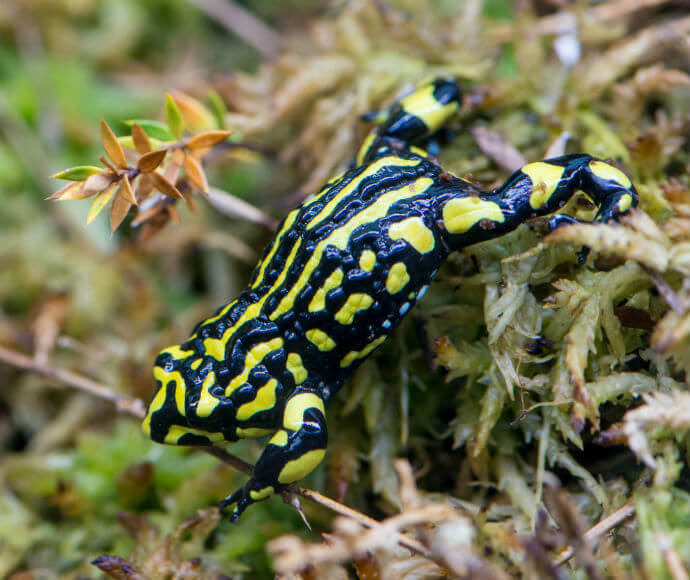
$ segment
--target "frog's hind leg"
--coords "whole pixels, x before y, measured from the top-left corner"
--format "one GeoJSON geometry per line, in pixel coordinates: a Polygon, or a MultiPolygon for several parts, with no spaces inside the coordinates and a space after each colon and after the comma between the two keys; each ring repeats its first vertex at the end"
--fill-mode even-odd
{"type": "Polygon", "coordinates": [[[256,463],[251,479],[243,487],[221,502],[221,508],[236,504],[231,517],[233,521],[252,503],[265,499],[283,490],[289,484],[299,480],[312,471],[322,461],[327,444],[327,436],[324,401],[317,389],[311,390],[305,389],[302,385],[286,402],[283,414],[282,428],[273,435],[256,463]]]}

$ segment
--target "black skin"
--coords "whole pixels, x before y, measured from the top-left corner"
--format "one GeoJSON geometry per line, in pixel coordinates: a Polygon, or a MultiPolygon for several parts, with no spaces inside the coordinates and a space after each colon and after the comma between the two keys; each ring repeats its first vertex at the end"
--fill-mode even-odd
{"type": "MultiPolygon", "coordinates": [[[[595,221],[612,221],[638,202],[635,190],[609,178],[599,176],[591,169],[592,157],[581,154],[561,156],[544,162],[562,176],[552,192],[536,210],[529,201],[536,188],[529,175],[519,169],[495,191],[485,191],[444,171],[424,153],[409,147],[424,142],[433,134],[420,119],[398,107],[394,107],[363,157],[367,160],[327,186],[315,200],[303,203],[289,228],[282,229],[263,257],[273,256],[255,274],[248,289],[219,317],[199,323],[190,339],[179,346],[185,356],[162,352],[155,365],[167,373],[179,373],[185,382],[185,412],[181,415],[175,401],[175,381],[159,385],[167,390],[163,405],[150,409],[150,436],[163,443],[172,425],[199,431],[182,435],[176,444],[209,445],[211,441],[202,433],[221,433],[227,442],[238,439],[237,429],[263,429],[286,432],[285,444],[268,443],[246,485],[221,502],[223,507],[234,505],[233,521],[255,500],[251,496],[271,487],[276,494],[287,487],[277,479],[286,465],[312,451],[325,450],[328,441],[324,411],[313,405],[300,410],[299,426],[286,427],[284,408],[302,395],[312,396],[324,409],[339,388],[368,354],[341,366],[351,352],[360,352],[390,334],[424,291],[450,253],[507,234],[533,217],[551,215],[550,229],[577,222],[569,216],[555,214],[579,190],[586,192],[599,209],[595,221]],[[281,315],[273,316],[292,287],[299,288],[299,281],[311,259],[338,228],[344,227],[384,195],[401,190],[412,192],[390,204],[382,217],[361,223],[348,236],[345,248],[327,244],[307,283],[281,315]],[[443,209],[451,202],[473,198],[495,205],[502,221],[486,216],[459,233],[448,231],[443,209]],[[412,217],[420,219],[434,238],[433,248],[423,252],[413,250],[405,239],[392,239],[388,229],[412,217]],[[243,371],[247,354],[253,347],[277,339],[283,344],[252,367],[244,383],[226,396],[226,387],[243,371]],[[242,420],[237,412],[272,380],[277,381],[275,404],[242,420]],[[248,308],[261,303],[261,311],[238,327],[224,345],[225,356],[220,360],[208,355],[206,341],[218,341],[230,327],[234,328],[248,308]],[[337,323],[334,317],[353,295],[369,295],[373,303],[356,313],[355,323],[337,323]],[[326,296],[324,309],[313,311],[308,307],[318,287],[339,270],[342,278],[326,296]],[[387,292],[386,279],[394,266],[403,264],[410,275],[403,292],[387,292]],[[196,412],[204,379],[212,373],[215,380],[209,391],[215,402],[211,413],[201,416],[196,412]],[[308,378],[299,384],[287,369],[287,353],[298,353],[308,378]],[[326,353],[307,338],[308,331],[324,330],[335,343],[326,353]],[[321,221],[311,224],[350,182],[358,185],[338,202],[321,221]],[[369,270],[362,268],[359,261],[366,250],[376,255],[375,265],[369,270]],[[369,171],[373,163],[386,157],[393,159],[374,173],[369,171]],[[620,204],[628,195],[630,199],[625,208],[620,204]]],[[[442,99],[460,99],[460,92],[444,79],[437,81],[442,99]]]]}

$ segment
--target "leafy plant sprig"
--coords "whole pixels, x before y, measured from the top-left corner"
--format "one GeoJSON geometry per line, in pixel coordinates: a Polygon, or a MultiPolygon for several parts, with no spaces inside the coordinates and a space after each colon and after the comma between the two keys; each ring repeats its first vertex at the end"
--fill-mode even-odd
{"type": "Polygon", "coordinates": [[[166,94],[165,109],[166,123],[146,119],[129,121],[130,136],[117,137],[108,124],[102,118],[100,123],[101,141],[106,155],[98,157],[102,166],[86,165],[69,168],[56,174],[56,178],[71,182],[48,198],[63,201],[94,197],[87,219],[88,224],[110,203],[110,225],[113,232],[121,225],[130,211],[137,211],[132,225],[144,225],[140,238],[146,239],[162,228],[169,220],[180,221],[174,205],[177,199],[183,199],[195,212],[195,205],[191,193],[208,191],[208,182],[202,163],[203,158],[211,148],[225,141],[232,134],[223,127],[225,108],[220,98],[211,98],[213,112],[199,101],[182,93],[166,94]],[[183,170],[185,187],[181,186],[180,175],[183,170]]]}

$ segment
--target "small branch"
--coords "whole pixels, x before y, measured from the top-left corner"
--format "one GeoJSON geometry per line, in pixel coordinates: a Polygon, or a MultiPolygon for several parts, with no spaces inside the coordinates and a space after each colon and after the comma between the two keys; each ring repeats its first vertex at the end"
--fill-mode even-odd
{"type": "Polygon", "coordinates": [[[248,221],[259,224],[273,231],[277,226],[277,222],[269,216],[254,206],[218,188],[210,187],[206,196],[209,202],[220,212],[229,217],[246,219],[248,221]]]}
{"type": "Polygon", "coordinates": [[[657,532],[655,535],[655,540],[662,554],[673,579],[674,580],[688,580],[688,574],[685,568],[682,560],[678,553],[673,547],[667,536],[661,532],[657,532]]]}
{"type": "Polygon", "coordinates": [[[280,50],[281,40],[280,35],[246,9],[230,0],[188,0],[188,1],[229,31],[237,36],[254,48],[265,58],[274,58],[280,50]]]}
{"type": "MultiPolygon", "coordinates": [[[[117,409],[139,420],[143,419],[145,415],[145,404],[139,399],[119,394],[102,384],[77,374],[43,364],[38,363],[31,358],[15,351],[0,346],[0,360],[13,366],[47,377],[102,400],[107,401],[115,405],[117,409]]],[[[315,491],[297,486],[293,486],[291,491],[338,514],[354,519],[368,528],[374,528],[383,524],[368,516],[315,491]]],[[[222,462],[250,476],[253,469],[252,465],[228,453],[223,449],[215,447],[201,447],[199,449],[215,457],[222,462]]],[[[425,556],[430,558],[430,551],[420,542],[401,533],[397,533],[397,540],[400,545],[425,556]]]]}
{"type": "Polygon", "coordinates": [[[29,357],[7,348],[0,346],[0,360],[12,365],[38,374],[65,384],[99,399],[112,403],[118,410],[141,420],[145,415],[145,404],[139,399],[119,394],[102,384],[80,375],[41,363],[29,357]]]}
{"type": "MultiPolygon", "coordinates": [[[[628,503],[623,506],[608,516],[603,519],[587,531],[584,535],[586,540],[591,542],[595,541],[600,537],[619,525],[624,521],[634,515],[635,509],[632,503],[628,503]]],[[[573,547],[569,547],[563,550],[555,562],[556,565],[561,565],[568,561],[573,556],[574,552],[573,547]]]]}
{"type": "Polygon", "coordinates": [[[660,273],[645,265],[642,265],[643,267],[654,283],[659,293],[665,300],[672,310],[677,313],[683,315],[686,311],[685,305],[679,296],[665,280],[660,273]]]}

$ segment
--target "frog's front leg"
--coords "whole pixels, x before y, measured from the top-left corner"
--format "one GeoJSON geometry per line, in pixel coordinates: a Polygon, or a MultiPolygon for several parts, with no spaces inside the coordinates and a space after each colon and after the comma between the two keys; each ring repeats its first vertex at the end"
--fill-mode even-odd
{"type": "Polygon", "coordinates": [[[250,504],[265,499],[285,489],[287,485],[303,478],[315,468],[323,459],[327,444],[327,432],[325,414],[325,405],[320,389],[306,389],[301,385],[287,401],[283,413],[282,428],[273,435],[256,463],[251,479],[241,488],[220,503],[222,508],[235,504],[231,518],[234,522],[250,504]]]}

